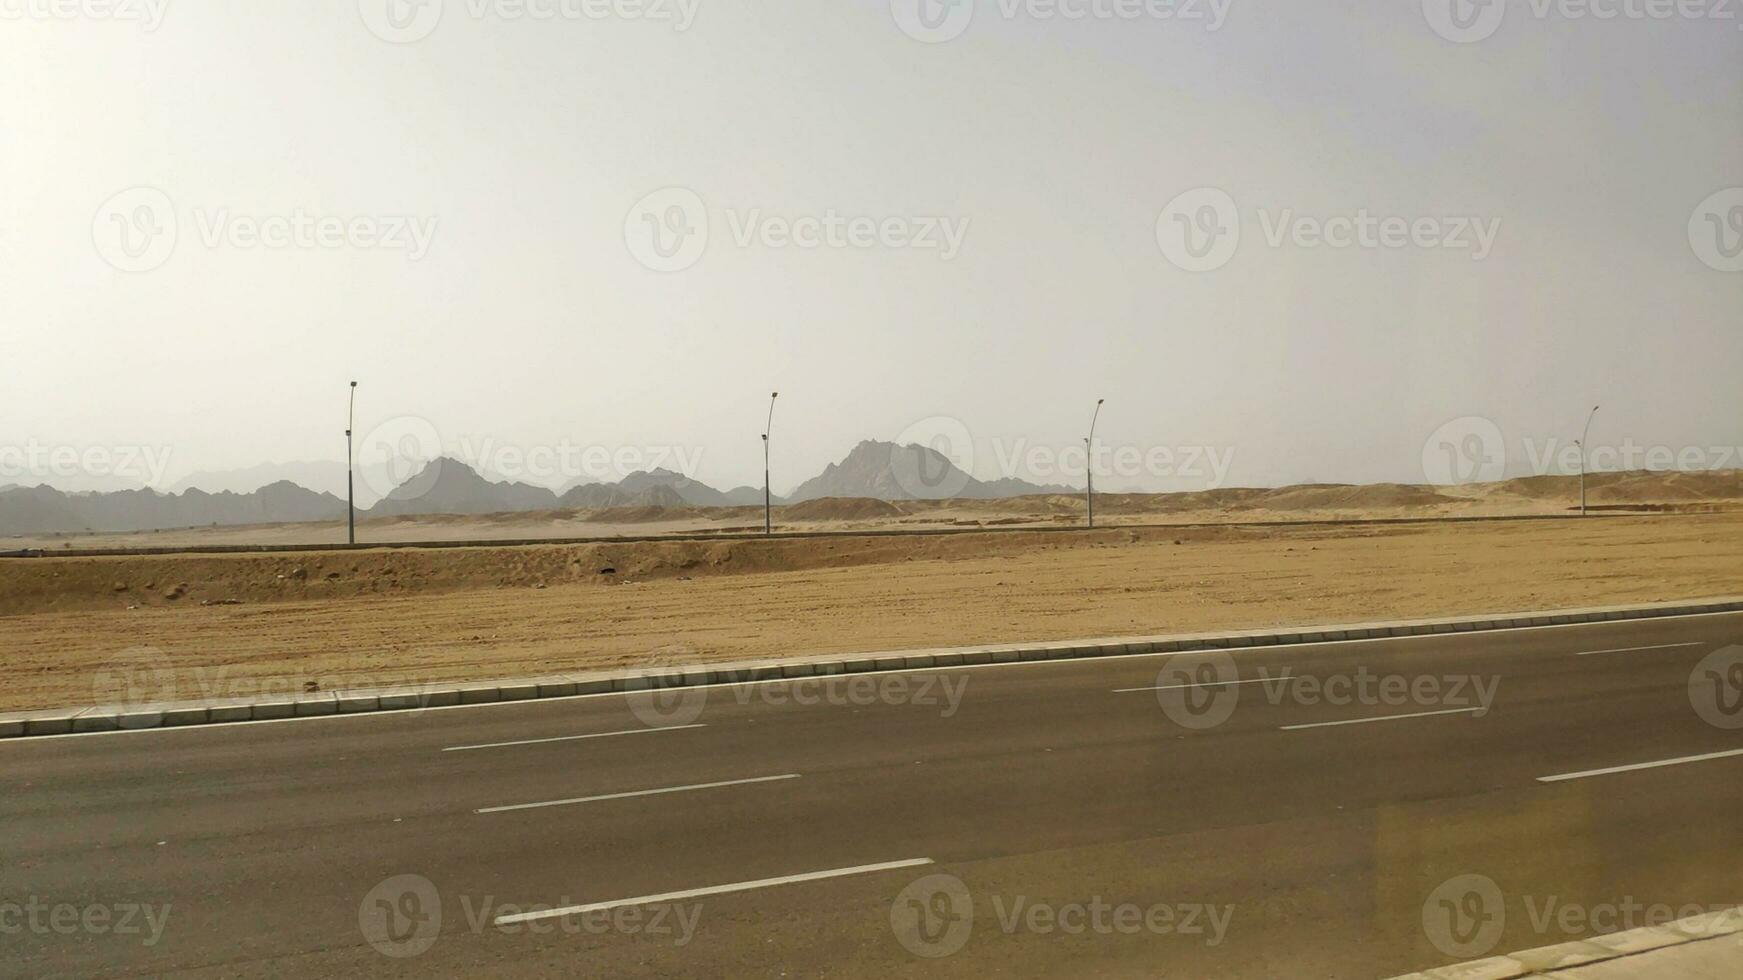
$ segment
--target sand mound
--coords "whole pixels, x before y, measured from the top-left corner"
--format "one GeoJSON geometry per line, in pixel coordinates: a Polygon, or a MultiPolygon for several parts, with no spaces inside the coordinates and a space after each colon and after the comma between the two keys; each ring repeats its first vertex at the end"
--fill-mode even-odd
{"type": "Polygon", "coordinates": [[[1679,502],[1733,499],[1743,494],[1743,472],[1737,471],[1705,472],[1631,473],[1613,475],[1600,475],[1591,486],[1595,495],[1601,499],[1619,502],[1679,502]]]}
{"type": "Polygon", "coordinates": [[[1333,485],[1314,485],[1288,488],[1263,496],[1261,505],[1271,509],[1284,510],[1367,509],[1376,508],[1433,506],[1454,503],[1452,499],[1426,487],[1395,484],[1376,484],[1359,486],[1333,485]]]}
{"type": "Polygon", "coordinates": [[[831,497],[809,500],[781,508],[781,518],[788,520],[828,521],[847,520],[869,520],[890,518],[903,516],[903,512],[891,502],[866,498],[836,498],[831,497]]]}
{"type": "Polygon", "coordinates": [[[680,518],[689,515],[687,508],[672,508],[654,505],[643,506],[607,508],[591,512],[590,517],[597,522],[615,524],[649,523],[680,518]]]}
{"type": "MultiPolygon", "coordinates": [[[[1664,472],[1642,471],[1590,473],[1587,478],[1589,500],[1615,503],[1666,503],[1734,500],[1743,497],[1743,471],[1725,470],[1709,472],[1664,472]]],[[[1548,475],[1514,479],[1483,487],[1490,497],[1510,496],[1535,501],[1578,501],[1579,479],[1577,475],[1548,475]]]]}

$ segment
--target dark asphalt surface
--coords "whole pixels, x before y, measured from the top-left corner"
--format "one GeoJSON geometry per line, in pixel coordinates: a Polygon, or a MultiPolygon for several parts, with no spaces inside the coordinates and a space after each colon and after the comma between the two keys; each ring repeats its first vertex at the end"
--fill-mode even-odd
{"type": "Polygon", "coordinates": [[[1743,641],[1743,615],[1717,615],[1481,634],[924,671],[671,692],[661,701],[623,695],[287,722],[0,742],[0,975],[8,976],[1379,977],[1651,923],[1653,908],[1743,904],[1743,755],[1545,784],[1540,777],[1743,749],[1743,673],[1721,649],[1743,641]],[[695,890],[921,859],[934,863],[691,897],[695,890]],[[498,916],[673,893],[674,898],[499,927],[498,916]],[[1465,876],[1488,878],[1498,894],[1476,903],[1465,876]],[[591,802],[484,813],[491,808],[604,796],[591,802]]]}

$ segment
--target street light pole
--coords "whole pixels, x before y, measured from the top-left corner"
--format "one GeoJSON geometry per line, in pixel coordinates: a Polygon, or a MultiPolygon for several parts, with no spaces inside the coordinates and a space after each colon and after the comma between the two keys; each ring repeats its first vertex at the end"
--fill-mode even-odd
{"type": "Polygon", "coordinates": [[[1577,443],[1580,449],[1580,513],[1582,517],[1587,516],[1586,464],[1587,448],[1590,428],[1595,415],[1601,406],[1594,406],[1589,415],[1581,438],[1577,443]]]}
{"type": "Polygon", "coordinates": [[[1094,529],[1093,490],[1093,437],[1100,410],[1106,399],[1098,399],[1094,412],[1088,436],[1085,440],[1086,448],[1087,503],[1088,517],[1088,525],[1089,529],[1094,529]]]}
{"type": "Polygon", "coordinates": [[[347,427],[345,431],[347,442],[347,490],[348,512],[348,545],[356,545],[355,528],[354,478],[353,471],[354,463],[353,436],[355,405],[357,383],[354,379],[350,384],[350,404],[347,427]]]}
{"type": "Polygon", "coordinates": [[[772,535],[772,497],[770,485],[770,435],[772,431],[772,417],[778,392],[772,393],[768,417],[762,437],[765,453],[765,535],[772,535]]]}

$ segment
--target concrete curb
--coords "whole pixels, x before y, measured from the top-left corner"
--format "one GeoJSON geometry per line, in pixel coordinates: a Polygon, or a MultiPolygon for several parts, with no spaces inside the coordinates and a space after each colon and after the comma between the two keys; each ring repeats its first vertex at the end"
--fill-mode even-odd
{"type": "Polygon", "coordinates": [[[771,680],[823,675],[853,674],[959,666],[1094,658],[1107,656],[1342,642],[1351,640],[1487,632],[1537,626],[1650,619],[1684,615],[1743,611],[1743,598],[1734,597],[1522,613],[1227,632],[1217,632],[885,652],[568,674],[478,682],[458,682],[253,699],[172,702],[137,705],[62,708],[0,715],[0,739],[403,710],[771,680]]]}
{"type": "Polygon", "coordinates": [[[1743,933],[1743,906],[1688,918],[1661,926],[1641,928],[1449,966],[1393,978],[1397,980],[1518,980],[1522,978],[1567,976],[1561,971],[1650,953],[1679,946],[1743,933]]]}

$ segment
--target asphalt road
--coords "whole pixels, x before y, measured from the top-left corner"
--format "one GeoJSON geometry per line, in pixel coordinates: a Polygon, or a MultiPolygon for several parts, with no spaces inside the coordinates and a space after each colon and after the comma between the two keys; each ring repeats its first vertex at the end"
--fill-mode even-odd
{"type": "Polygon", "coordinates": [[[0,976],[848,976],[1377,977],[1654,923],[1652,916],[1743,903],[1743,649],[1743,615],[1714,616],[1240,651],[932,670],[674,692],[663,699],[620,695],[326,719],[0,742],[0,976]]]}

